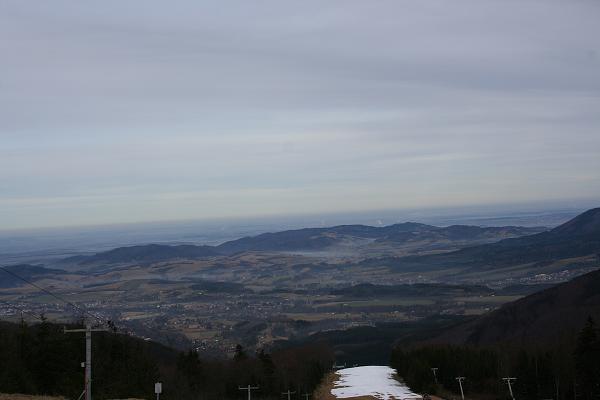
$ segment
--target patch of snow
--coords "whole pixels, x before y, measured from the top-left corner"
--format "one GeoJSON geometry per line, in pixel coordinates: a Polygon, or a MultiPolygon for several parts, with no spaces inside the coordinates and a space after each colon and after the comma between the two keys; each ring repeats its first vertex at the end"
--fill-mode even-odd
{"type": "Polygon", "coordinates": [[[364,367],[347,368],[336,371],[339,377],[334,383],[334,387],[330,392],[338,399],[366,396],[370,396],[383,400],[420,399],[423,397],[414,393],[405,385],[394,378],[396,374],[396,370],[386,366],[362,366],[364,367]]]}

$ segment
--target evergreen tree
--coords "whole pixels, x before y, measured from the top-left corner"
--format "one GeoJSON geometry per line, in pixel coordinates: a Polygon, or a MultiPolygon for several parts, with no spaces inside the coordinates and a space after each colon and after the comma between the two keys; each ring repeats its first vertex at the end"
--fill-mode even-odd
{"type": "Polygon", "coordinates": [[[234,361],[235,361],[239,362],[247,359],[248,357],[242,345],[238,344],[237,344],[235,349],[234,358],[233,356],[234,361]]]}
{"type": "Polygon", "coordinates": [[[575,353],[575,363],[577,378],[577,391],[583,400],[592,400],[600,398],[600,343],[596,326],[594,321],[590,316],[585,326],[578,335],[575,353]]]}

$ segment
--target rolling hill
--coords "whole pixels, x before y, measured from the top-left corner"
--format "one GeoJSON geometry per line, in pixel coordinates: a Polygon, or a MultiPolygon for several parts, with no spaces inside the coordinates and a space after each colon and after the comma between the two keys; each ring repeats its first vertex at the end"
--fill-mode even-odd
{"type": "Polygon", "coordinates": [[[455,225],[447,227],[440,227],[410,222],[381,227],[377,227],[361,225],[344,225],[325,228],[310,228],[272,233],[267,233],[252,237],[247,237],[221,244],[216,248],[220,253],[228,255],[246,251],[300,251],[323,250],[334,246],[359,240],[394,245],[404,244],[408,242],[459,242],[463,241],[478,242],[484,242],[495,241],[509,237],[517,237],[541,232],[544,228],[530,228],[510,226],[504,227],[486,227],[455,225]]]}
{"type": "Polygon", "coordinates": [[[16,265],[12,265],[3,267],[6,271],[0,270],[0,288],[7,288],[25,285],[25,282],[17,277],[18,276],[27,280],[33,280],[43,278],[49,276],[53,276],[66,273],[66,271],[58,269],[51,269],[36,265],[24,264],[20,264],[16,265]],[[17,275],[12,275],[11,272],[17,275]]]}
{"type": "Polygon", "coordinates": [[[325,228],[309,228],[262,234],[254,237],[246,237],[224,243],[218,246],[172,245],[151,244],[116,248],[111,250],[88,256],[76,256],[63,260],[68,264],[89,265],[93,264],[150,263],[179,259],[198,259],[217,256],[230,256],[245,252],[270,252],[321,251],[341,246],[348,248],[366,246],[366,254],[371,243],[378,247],[385,246],[395,248],[408,243],[418,247],[432,246],[440,249],[460,247],[464,245],[493,242],[508,237],[517,237],[540,232],[543,228],[459,226],[437,227],[429,225],[409,222],[382,227],[359,225],[344,225],[325,228]]]}
{"type": "Polygon", "coordinates": [[[63,261],[69,263],[88,264],[105,263],[109,264],[138,262],[136,263],[151,263],[177,259],[195,259],[220,255],[212,246],[180,245],[173,246],[169,245],[149,244],[146,245],[123,247],[116,248],[105,252],[101,252],[90,256],[77,256],[68,258],[63,261]]]}

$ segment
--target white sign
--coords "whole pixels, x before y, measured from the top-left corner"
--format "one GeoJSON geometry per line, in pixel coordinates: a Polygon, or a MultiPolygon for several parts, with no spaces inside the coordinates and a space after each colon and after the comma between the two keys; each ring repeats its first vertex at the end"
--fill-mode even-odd
{"type": "Polygon", "coordinates": [[[155,394],[161,394],[162,392],[162,383],[160,382],[156,382],[155,384],[154,391],[155,389],[155,394]]]}

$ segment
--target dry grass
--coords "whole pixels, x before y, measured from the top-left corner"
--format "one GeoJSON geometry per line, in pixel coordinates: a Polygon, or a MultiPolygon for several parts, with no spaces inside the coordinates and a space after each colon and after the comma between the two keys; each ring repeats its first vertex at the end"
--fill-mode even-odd
{"type": "Polygon", "coordinates": [[[331,394],[331,390],[333,387],[335,381],[339,376],[335,373],[332,372],[325,376],[325,377],[321,383],[317,388],[314,393],[314,400],[337,400],[337,398],[331,394]]]}

